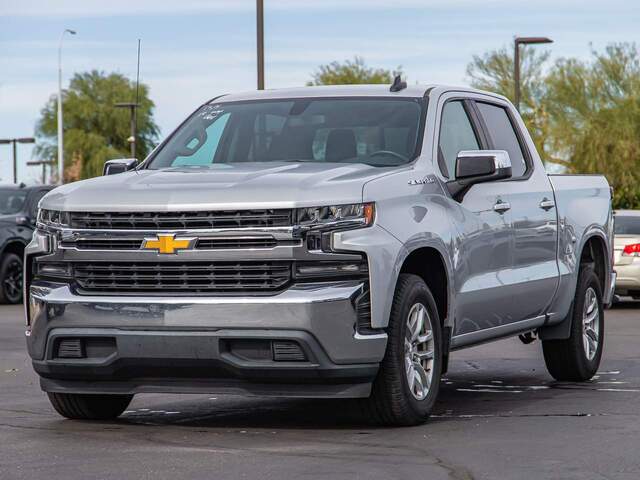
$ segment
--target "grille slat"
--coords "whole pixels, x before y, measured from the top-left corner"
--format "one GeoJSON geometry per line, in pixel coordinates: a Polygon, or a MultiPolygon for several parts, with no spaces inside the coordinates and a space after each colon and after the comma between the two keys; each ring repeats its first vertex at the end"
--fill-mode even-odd
{"type": "Polygon", "coordinates": [[[74,277],[80,288],[88,292],[135,292],[139,293],[150,292],[222,292],[271,292],[284,288],[291,280],[291,262],[287,261],[272,262],[196,262],[173,264],[169,262],[165,263],[91,263],[83,262],[73,264],[74,277]]]}
{"type": "Polygon", "coordinates": [[[292,225],[292,211],[288,209],[264,209],[260,210],[238,210],[207,212],[130,212],[126,213],[108,212],[70,212],[70,228],[85,229],[123,229],[127,230],[146,229],[177,229],[240,228],[275,227],[286,227],[292,225]]]}

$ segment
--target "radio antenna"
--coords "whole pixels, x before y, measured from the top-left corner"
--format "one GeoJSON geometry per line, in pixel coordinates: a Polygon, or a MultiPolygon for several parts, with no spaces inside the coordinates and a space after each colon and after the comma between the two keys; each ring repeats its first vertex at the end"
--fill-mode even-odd
{"type": "MultiPolygon", "coordinates": [[[[134,117],[134,154],[135,154],[135,147],[137,147],[137,111],[139,107],[139,85],[140,63],[141,40],[138,38],[137,58],[136,88],[135,100],[134,117]]],[[[133,158],[137,158],[135,155],[133,158]]]]}

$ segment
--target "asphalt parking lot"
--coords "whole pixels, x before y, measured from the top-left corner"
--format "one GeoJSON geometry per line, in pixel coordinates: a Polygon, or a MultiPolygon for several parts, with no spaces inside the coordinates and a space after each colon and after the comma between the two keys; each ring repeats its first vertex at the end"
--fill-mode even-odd
{"type": "Polygon", "coordinates": [[[98,423],[74,422],[60,418],[47,403],[25,352],[21,306],[0,306],[0,479],[64,478],[69,479],[135,478],[140,479],[276,479],[339,478],[362,479],[640,479],[640,348],[640,304],[624,303],[606,313],[607,334],[602,368],[592,383],[555,383],[544,368],[539,341],[527,346],[511,339],[455,353],[434,416],[427,425],[409,428],[374,428],[363,422],[352,402],[201,396],[139,395],[119,421],[98,423]]]}

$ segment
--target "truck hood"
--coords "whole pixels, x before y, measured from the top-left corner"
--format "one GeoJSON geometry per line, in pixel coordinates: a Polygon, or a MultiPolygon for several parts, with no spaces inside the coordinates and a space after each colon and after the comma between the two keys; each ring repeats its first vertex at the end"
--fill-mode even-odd
{"type": "Polygon", "coordinates": [[[193,168],[174,168],[159,170],[142,170],[107,176],[71,183],[54,189],[43,198],[40,207],[47,209],[69,211],[165,211],[263,208],[289,208],[319,205],[357,203],[362,201],[363,186],[368,181],[389,173],[390,169],[358,164],[316,163],[279,163],[267,163],[217,164],[211,167],[193,168]]]}

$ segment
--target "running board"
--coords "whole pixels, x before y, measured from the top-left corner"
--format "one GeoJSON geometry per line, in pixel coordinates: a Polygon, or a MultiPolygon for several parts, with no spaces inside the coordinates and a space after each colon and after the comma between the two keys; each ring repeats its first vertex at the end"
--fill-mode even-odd
{"type": "Polygon", "coordinates": [[[546,315],[542,315],[529,319],[489,328],[460,335],[453,336],[451,340],[451,349],[453,350],[473,345],[489,342],[500,338],[518,335],[535,329],[545,324],[546,315]]]}

